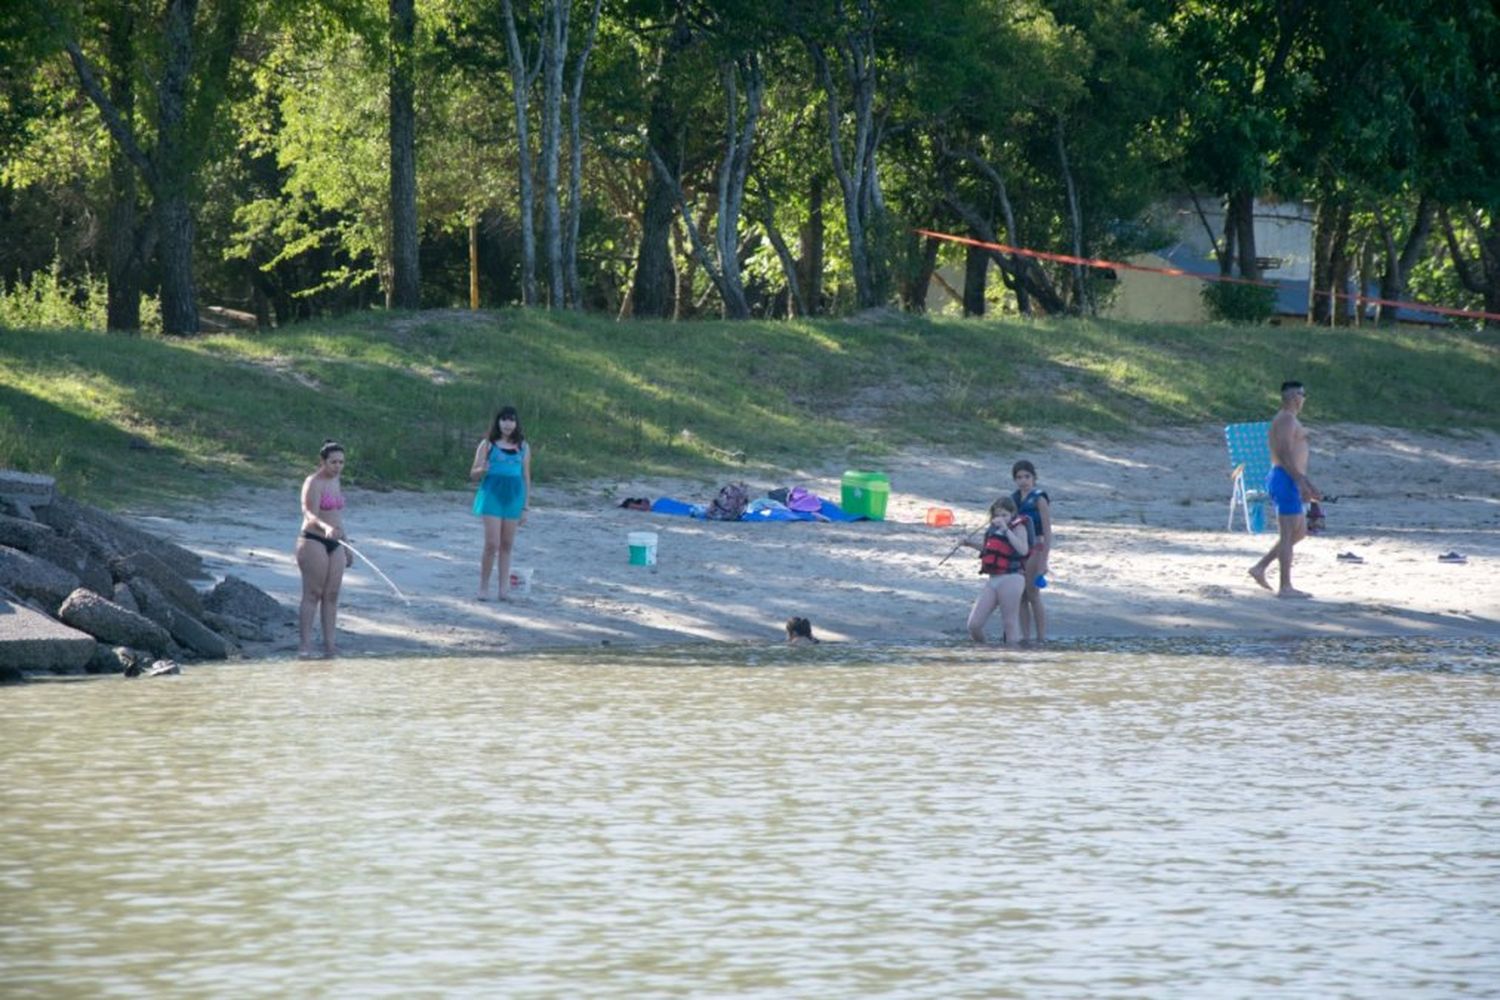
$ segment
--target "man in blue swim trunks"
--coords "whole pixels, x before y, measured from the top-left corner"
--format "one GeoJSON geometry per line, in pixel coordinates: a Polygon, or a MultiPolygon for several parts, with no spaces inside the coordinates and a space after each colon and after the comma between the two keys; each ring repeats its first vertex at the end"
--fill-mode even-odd
{"type": "Polygon", "coordinates": [[[1306,536],[1306,517],[1303,502],[1321,499],[1323,495],[1306,476],[1309,453],[1308,435],[1298,419],[1307,394],[1299,381],[1287,381],[1282,384],[1280,409],[1271,422],[1269,444],[1272,466],[1264,486],[1278,512],[1279,542],[1248,572],[1261,587],[1272,589],[1266,578],[1266,571],[1272,561],[1279,562],[1279,586],[1277,596],[1283,598],[1309,598],[1309,594],[1291,586],[1291,570],[1294,545],[1306,536]]]}

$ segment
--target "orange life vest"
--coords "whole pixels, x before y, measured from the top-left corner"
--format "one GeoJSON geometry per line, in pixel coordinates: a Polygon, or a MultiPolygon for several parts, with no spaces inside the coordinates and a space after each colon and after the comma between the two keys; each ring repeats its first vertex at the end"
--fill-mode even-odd
{"type": "MultiPolygon", "coordinates": [[[[997,575],[1021,572],[1026,558],[1017,552],[1004,528],[991,528],[985,533],[980,554],[980,573],[984,575],[997,575]]],[[[1010,521],[1008,527],[1026,526],[1030,520],[1024,515],[1019,515],[1010,521]]]]}

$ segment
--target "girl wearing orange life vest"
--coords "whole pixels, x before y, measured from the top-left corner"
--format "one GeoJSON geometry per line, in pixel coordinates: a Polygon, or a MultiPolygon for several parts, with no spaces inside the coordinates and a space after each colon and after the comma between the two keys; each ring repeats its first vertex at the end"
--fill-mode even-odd
{"type": "Polygon", "coordinates": [[[972,607],[967,624],[970,636],[976,642],[985,642],[984,625],[998,605],[1004,624],[1004,640],[1007,645],[1018,646],[1020,639],[1020,604],[1026,584],[1025,563],[1032,541],[1030,518],[1018,514],[1015,502],[1009,497],[1001,497],[990,506],[990,524],[981,541],[965,540],[964,544],[980,552],[980,572],[986,580],[972,607]]]}

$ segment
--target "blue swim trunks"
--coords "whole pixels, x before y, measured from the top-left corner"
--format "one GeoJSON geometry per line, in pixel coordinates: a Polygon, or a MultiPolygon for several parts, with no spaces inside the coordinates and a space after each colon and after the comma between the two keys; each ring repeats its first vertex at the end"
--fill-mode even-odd
{"type": "Polygon", "coordinates": [[[1265,490],[1274,502],[1279,516],[1294,516],[1303,514],[1304,510],[1298,486],[1292,476],[1280,466],[1273,466],[1265,479],[1265,490]]]}

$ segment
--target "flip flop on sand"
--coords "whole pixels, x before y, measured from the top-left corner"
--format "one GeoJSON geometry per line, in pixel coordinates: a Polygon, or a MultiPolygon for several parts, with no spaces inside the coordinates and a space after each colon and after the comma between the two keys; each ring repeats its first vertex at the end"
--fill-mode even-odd
{"type": "Polygon", "coordinates": [[[1466,557],[1462,554],[1455,551],[1450,551],[1439,556],[1437,561],[1448,563],[1461,564],[1467,561],[1466,557]]]}
{"type": "Polygon", "coordinates": [[[1361,564],[1366,561],[1359,555],[1351,551],[1342,553],[1336,557],[1338,561],[1356,564],[1361,564]]]}

